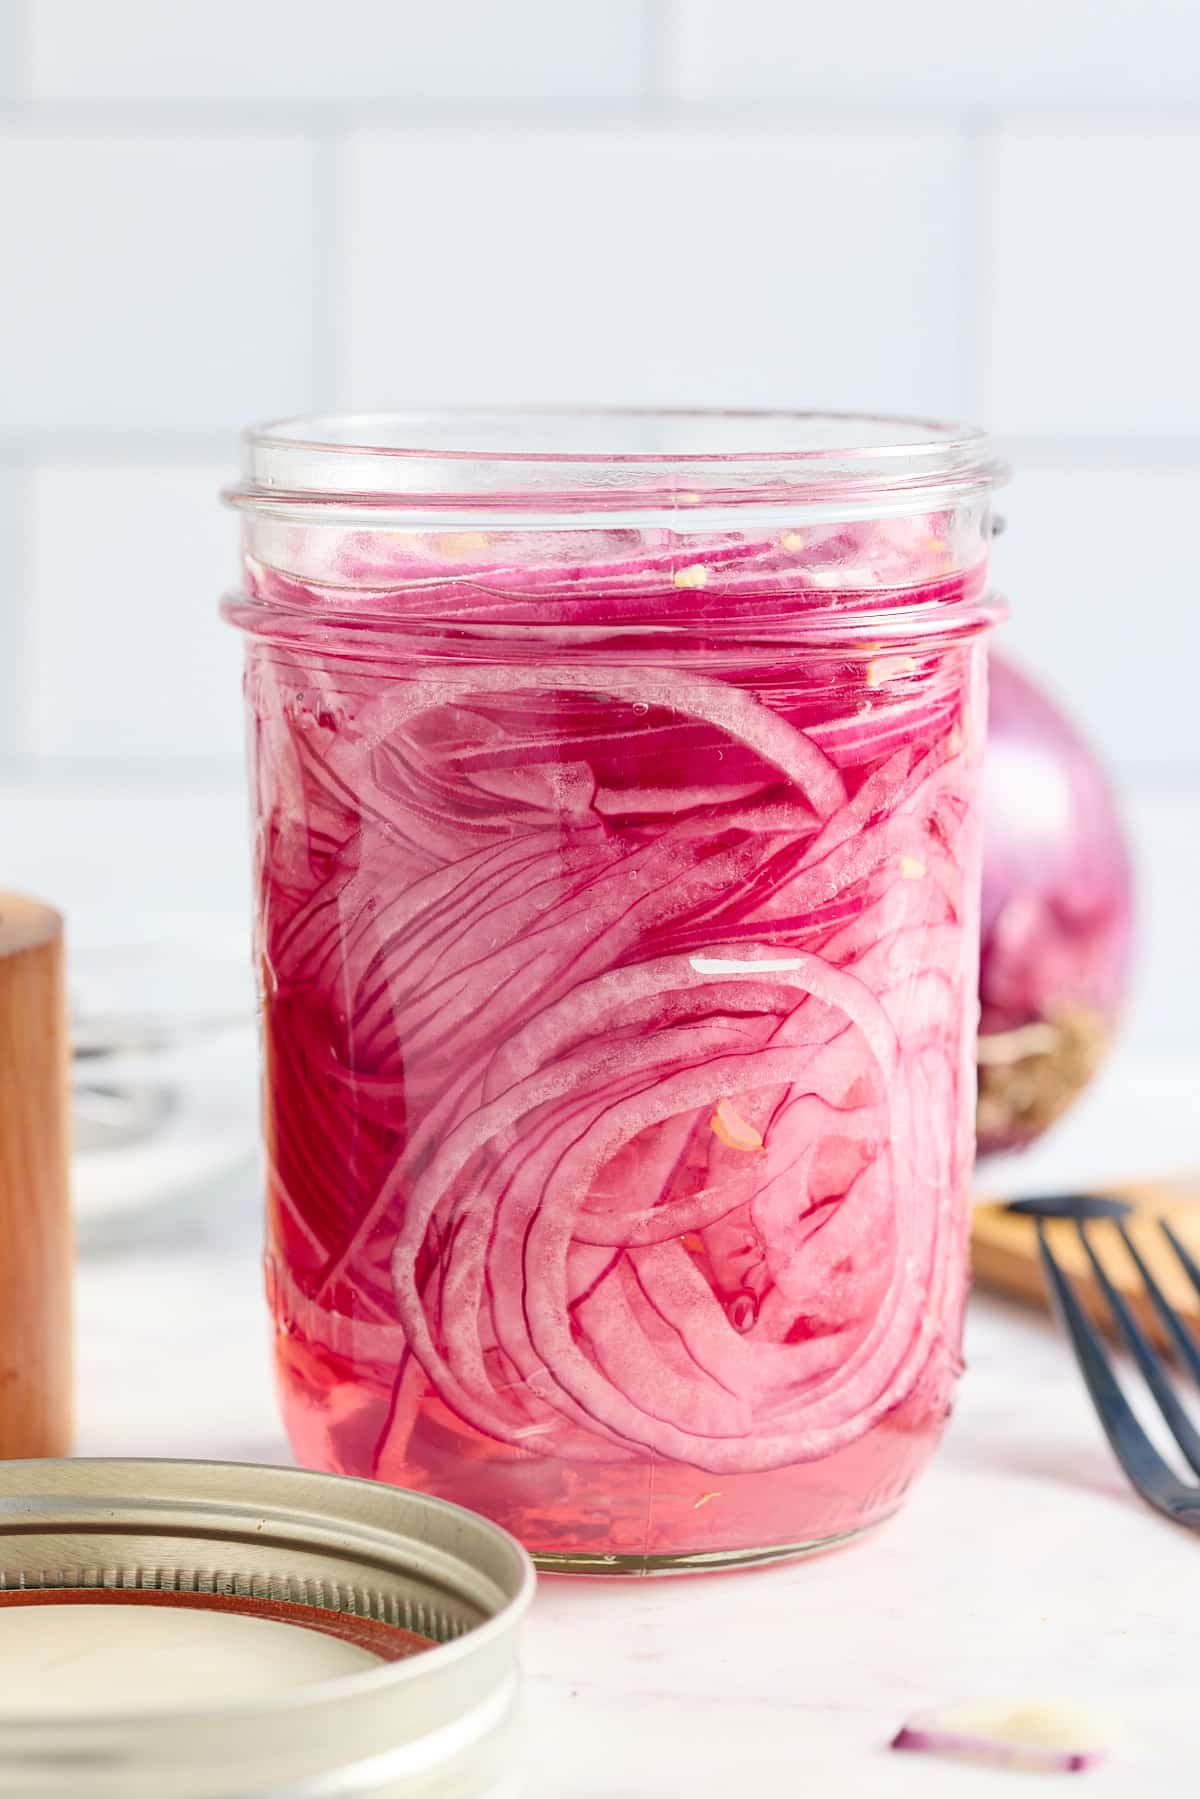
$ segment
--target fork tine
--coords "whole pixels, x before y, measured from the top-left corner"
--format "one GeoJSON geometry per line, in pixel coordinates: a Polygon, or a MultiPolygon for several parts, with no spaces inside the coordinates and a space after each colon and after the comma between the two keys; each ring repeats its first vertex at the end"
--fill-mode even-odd
{"type": "Polygon", "coordinates": [[[1200,1474],[1200,1438],[1178,1396],[1159,1355],[1123,1296],[1114,1285],[1090,1238],[1085,1221],[1078,1220],[1077,1231],[1110,1310],[1138,1364],[1142,1374],[1183,1454],[1194,1471],[1200,1474]]]}
{"type": "Polygon", "coordinates": [[[1160,1228],[1175,1252],[1176,1256],[1196,1291],[1200,1294],[1200,1268],[1186,1246],[1179,1238],[1168,1220],[1160,1219],[1160,1228]]]}
{"type": "Polygon", "coordinates": [[[1186,1365],[1195,1380],[1200,1384],[1200,1350],[1192,1333],[1177,1311],[1167,1299],[1124,1223],[1118,1222],[1118,1228],[1128,1251],[1139,1272],[1148,1294],[1165,1329],[1173,1342],[1182,1362],[1186,1365]]]}
{"type": "Polygon", "coordinates": [[[1133,1485],[1150,1504],[1174,1519],[1200,1529],[1200,1496],[1178,1479],[1153,1446],[1127,1402],[1113,1372],[1101,1336],[1078,1301],[1048,1242],[1044,1220],[1036,1219],[1040,1254],[1050,1290],[1076,1352],[1076,1356],[1106,1436],[1133,1485]]]}

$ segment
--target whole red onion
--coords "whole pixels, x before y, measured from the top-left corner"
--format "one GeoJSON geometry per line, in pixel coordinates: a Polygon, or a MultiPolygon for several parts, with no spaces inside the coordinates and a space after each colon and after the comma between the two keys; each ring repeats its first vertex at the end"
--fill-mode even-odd
{"type": "Polygon", "coordinates": [[[1128,850],[1110,786],[1087,744],[1047,696],[1010,663],[992,655],[988,744],[985,772],[978,1144],[981,1153],[1020,1146],[1033,1140],[1068,1107],[1091,1078],[1110,1042],[1127,991],[1132,933],[1132,881],[1128,850]]]}

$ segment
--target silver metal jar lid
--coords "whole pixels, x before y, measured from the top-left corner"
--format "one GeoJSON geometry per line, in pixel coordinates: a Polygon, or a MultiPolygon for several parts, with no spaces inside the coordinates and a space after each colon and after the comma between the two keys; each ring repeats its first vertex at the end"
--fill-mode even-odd
{"type": "MultiPolygon", "coordinates": [[[[140,1711],[132,1684],[127,1709],[18,1715],[6,1707],[0,1681],[0,1794],[71,1795],[71,1799],[334,1799],[335,1794],[385,1799],[478,1799],[512,1793],[517,1631],[535,1584],[530,1558],[508,1534],[469,1511],[430,1497],[377,1484],[276,1467],[163,1460],[43,1460],[0,1464],[0,1609],[6,1592],[104,1590],[179,1595],[218,1594],[307,1607],[400,1627],[434,1639],[436,1646],[405,1658],[243,1702],[140,1711]]],[[[70,1651],[70,1609],[63,1606],[64,1653],[70,1651]]]]}

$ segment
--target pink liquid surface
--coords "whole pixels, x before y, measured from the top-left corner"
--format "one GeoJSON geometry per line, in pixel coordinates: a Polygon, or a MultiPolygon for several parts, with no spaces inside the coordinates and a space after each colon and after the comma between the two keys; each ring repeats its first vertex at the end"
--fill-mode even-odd
{"type": "Polygon", "coordinates": [[[983,720],[978,571],[948,573],[937,520],[714,544],[685,563],[614,543],[607,562],[478,565],[478,546],[434,545],[406,567],[365,539],[323,584],[252,563],[241,620],[249,629],[270,1189],[268,1271],[284,1417],[303,1462],[428,1490],[492,1515],[540,1555],[633,1568],[705,1555],[732,1558],[835,1540],[889,1513],[927,1458],[942,1428],[959,1362],[971,1132],[979,878],[978,763],[983,720]]]}

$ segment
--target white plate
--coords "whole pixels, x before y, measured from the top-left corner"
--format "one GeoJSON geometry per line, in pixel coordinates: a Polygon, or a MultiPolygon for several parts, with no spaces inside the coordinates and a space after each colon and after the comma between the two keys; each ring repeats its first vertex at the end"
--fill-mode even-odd
{"type": "Polygon", "coordinates": [[[254,1160],[258,1142],[258,1063],[254,1025],[254,998],[248,928],[234,922],[197,914],[74,912],[67,920],[69,1006],[76,1038],[126,1037],[155,1045],[115,1055],[76,1057],[73,1067],[74,1084],[126,1092],[132,1088],[162,1095],[161,1116],[135,1140],[104,1142],[102,1130],[86,1128],[96,1104],[76,1097],[80,1126],[72,1170],[77,1227],[84,1245],[147,1228],[150,1213],[198,1202],[205,1192],[254,1160]]]}

